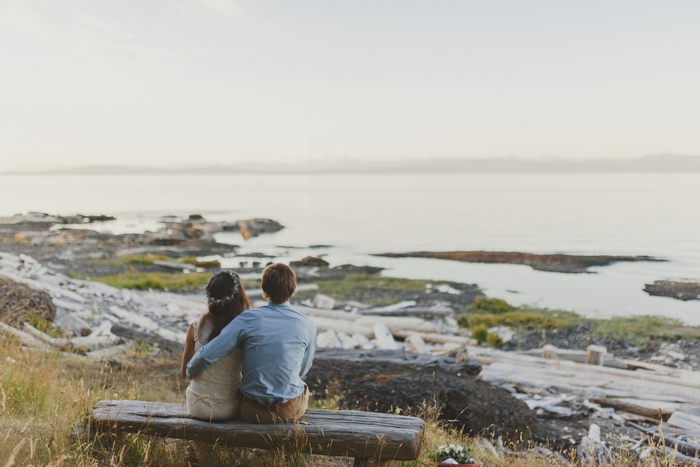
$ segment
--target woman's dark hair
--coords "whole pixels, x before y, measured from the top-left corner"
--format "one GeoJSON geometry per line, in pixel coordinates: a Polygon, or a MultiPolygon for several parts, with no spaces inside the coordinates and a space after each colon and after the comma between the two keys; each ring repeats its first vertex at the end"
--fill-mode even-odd
{"type": "Polygon", "coordinates": [[[208,340],[210,341],[219,335],[223,328],[244,311],[250,308],[250,301],[237,274],[227,271],[219,271],[212,276],[206,287],[206,294],[208,298],[208,312],[202,317],[202,324],[207,323],[211,328],[208,340]]]}

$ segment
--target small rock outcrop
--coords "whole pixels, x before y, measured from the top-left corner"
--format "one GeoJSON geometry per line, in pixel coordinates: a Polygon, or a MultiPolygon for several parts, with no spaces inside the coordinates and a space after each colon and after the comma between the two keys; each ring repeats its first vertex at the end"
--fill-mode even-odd
{"type": "Polygon", "coordinates": [[[652,284],[646,284],[643,290],[650,295],[670,297],[679,300],[685,301],[696,300],[700,300],[700,281],[677,281],[659,280],[661,281],[656,281],[652,284]]]}
{"type": "Polygon", "coordinates": [[[397,258],[405,258],[409,257],[442,259],[474,263],[495,263],[528,265],[534,269],[541,271],[565,273],[590,273],[589,268],[609,265],[616,262],[657,261],[667,261],[649,256],[625,256],[591,255],[545,254],[536,254],[516,252],[482,251],[466,251],[432,252],[421,251],[406,253],[387,253],[374,255],[379,256],[397,258]]]}
{"type": "Polygon", "coordinates": [[[0,321],[13,326],[20,327],[21,323],[28,320],[28,316],[30,315],[50,321],[54,320],[56,313],[56,308],[50,296],[45,292],[35,290],[23,284],[14,281],[1,275],[0,277],[0,321]]]}

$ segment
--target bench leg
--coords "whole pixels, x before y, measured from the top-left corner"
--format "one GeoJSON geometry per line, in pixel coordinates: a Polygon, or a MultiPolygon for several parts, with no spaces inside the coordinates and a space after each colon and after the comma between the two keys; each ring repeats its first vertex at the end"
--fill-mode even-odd
{"type": "Polygon", "coordinates": [[[71,429],[70,437],[82,444],[87,443],[94,441],[96,433],[89,425],[87,421],[83,421],[71,429]]]}

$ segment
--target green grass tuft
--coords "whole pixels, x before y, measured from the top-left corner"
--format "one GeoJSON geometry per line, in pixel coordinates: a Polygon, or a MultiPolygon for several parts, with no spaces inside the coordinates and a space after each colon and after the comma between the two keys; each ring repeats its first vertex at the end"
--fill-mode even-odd
{"type": "Polygon", "coordinates": [[[187,274],[175,273],[161,273],[155,272],[143,273],[135,271],[115,275],[90,278],[92,280],[102,282],[117,288],[145,290],[151,289],[160,290],[173,290],[193,289],[203,287],[212,275],[208,273],[197,273],[195,272],[187,274]]]}
{"type": "Polygon", "coordinates": [[[174,259],[169,257],[165,255],[153,254],[147,255],[127,255],[107,260],[108,263],[121,266],[122,265],[152,265],[155,260],[170,261],[174,261],[174,259]]]}
{"type": "Polygon", "coordinates": [[[473,304],[469,306],[468,311],[474,313],[487,313],[498,314],[510,312],[515,309],[515,308],[503,300],[494,298],[489,298],[482,296],[477,298],[473,304]]]}
{"type": "MultiPolygon", "coordinates": [[[[688,326],[677,320],[656,316],[617,317],[608,319],[591,319],[583,317],[574,312],[527,307],[513,307],[503,300],[480,297],[458,319],[460,326],[472,329],[474,334],[495,326],[503,325],[518,329],[562,329],[588,323],[593,334],[642,345],[652,338],[668,339],[687,338],[700,339],[700,327],[688,326]]],[[[480,343],[487,341],[487,335],[475,336],[480,343]]]]}
{"type": "Polygon", "coordinates": [[[497,334],[493,333],[488,333],[487,336],[486,342],[488,347],[497,348],[497,347],[501,347],[504,343],[502,338],[497,334]]]}
{"type": "Polygon", "coordinates": [[[46,334],[52,337],[60,337],[63,333],[58,329],[54,328],[51,322],[41,317],[31,314],[27,315],[27,320],[33,327],[46,334]]]}
{"type": "Polygon", "coordinates": [[[327,280],[315,281],[319,286],[319,292],[333,297],[338,300],[343,300],[350,299],[354,294],[363,290],[375,290],[401,292],[412,292],[421,293],[426,291],[426,285],[430,284],[434,286],[445,284],[450,286],[459,285],[453,282],[410,279],[387,277],[376,275],[369,275],[359,274],[357,275],[351,275],[341,280],[327,280]]]}
{"type": "Polygon", "coordinates": [[[164,255],[156,254],[148,254],[146,255],[127,255],[106,260],[99,260],[107,263],[120,266],[125,265],[153,265],[155,260],[173,262],[175,263],[180,262],[204,268],[220,268],[221,264],[218,260],[202,261],[198,261],[197,257],[191,257],[175,258],[164,255]]]}
{"type": "Polygon", "coordinates": [[[202,261],[198,261],[196,257],[185,257],[181,259],[181,262],[199,267],[206,268],[220,268],[221,264],[219,260],[202,261]]]}
{"type": "Polygon", "coordinates": [[[487,325],[482,323],[471,327],[472,333],[472,337],[476,339],[480,345],[487,341],[488,333],[487,329],[489,329],[487,325]]]}
{"type": "Polygon", "coordinates": [[[674,319],[658,316],[644,315],[633,317],[617,317],[606,320],[592,320],[595,324],[595,333],[615,339],[629,341],[638,344],[643,344],[651,338],[669,339],[686,338],[700,339],[700,327],[686,326],[680,321],[674,319]]]}
{"type": "Polygon", "coordinates": [[[571,326],[577,323],[577,320],[572,319],[568,316],[565,318],[559,317],[560,313],[567,313],[565,312],[554,312],[547,310],[515,310],[503,314],[481,313],[467,313],[460,315],[458,321],[462,327],[472,328],[483,324],[489,328],[502,325],[526,329],[534,328],[559,329],[571,326]]]}

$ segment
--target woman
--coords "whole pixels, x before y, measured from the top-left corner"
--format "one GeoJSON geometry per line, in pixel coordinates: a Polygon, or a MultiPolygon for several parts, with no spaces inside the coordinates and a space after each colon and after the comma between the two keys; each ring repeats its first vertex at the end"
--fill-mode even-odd
{"type": "MultiPolygon", "coordinates": [[[[194,418],[211,421],[236,418],[240,416],[238,389],[241,381],[242,353],[241,349],[236,349],[225,357],[213,364],[200,375],[191,380],[186,392],[187,409],[194,418]]],[[[245,310],[250,308],[250,303],[239,277],[235,272],[223,270],[213,274],[205,288],[208,301],[208,311],[198,320],[189,326],[182,362],[181,375],[186,379],[186,366],[198,349],[219,335],[222,329],[245,310]]]]}

